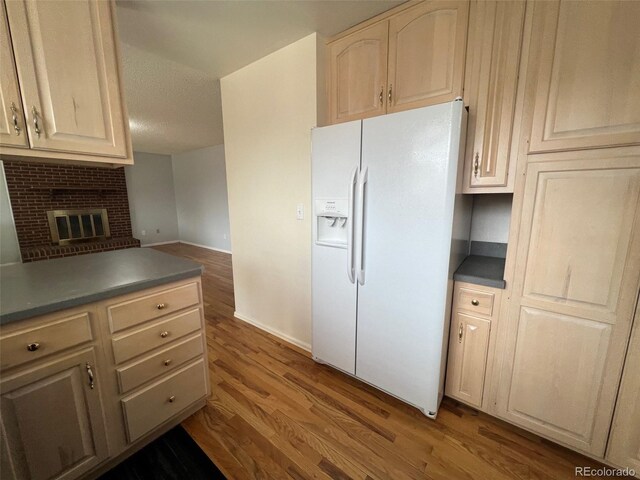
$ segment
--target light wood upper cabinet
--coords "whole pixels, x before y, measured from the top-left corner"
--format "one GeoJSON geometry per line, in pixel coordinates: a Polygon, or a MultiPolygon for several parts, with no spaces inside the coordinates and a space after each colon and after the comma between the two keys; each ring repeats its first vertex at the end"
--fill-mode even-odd
{"type": "Polygon", "coordinates": [[[0,118],[0,145],[8,145],[16,147],[28,147],[28,139],[26,131],[20,93],[17,79],[17,75],[8,27],[4,2],[0,2],[0,105],[2,109],[2,114],[0,118]]]}
{"type": "Polygon", "coordinates": [[[33,2],[11,1],[7,6],[24,105],[29,119],[29,138],[34,149],[54,150],[78,153],[123,157],[127,155],[123,114],[122,109],[110,3],[83,0],[65,3],[63,9],[57,2],[33,2]]]}
{"type": "Polygon", "coordinates": [[[619,394],[607,452],[607,459],[618,466],[632,468],[640,475],[640,302],[636,308],[635,323],[628,350],[619,394]]]}
{"type": "Polygon", "coordinates": [[[108,451],[98,378],[103,372],[96,369],[96,356],[93,348],[87,348],[81,352],[41,364],[35,369],[26,370],[16,375],[3,374],[3,379],[0,385],[0,410],[2,414],[2,466],[3,478],[43,480],[76,478],[108,458],[108,451]],[[94,389],[90,387],[88,366],[94,376],[94,389]]]}
{"type": "Polygon", "coordinates": [[[469,6],[466,0],[429,0],[409,6],[403,5],[374,19],[361,28],[355,27],[348,34],[330,42],[328,46],[330,123],[336,123],[451,101],[462,95],[469,6]]]}
{"type": "Polygon", "coordinates": [[[465,75],[465,101],[469,108],[463,189],[463,193],[502,193],[513,192],[516,159],[511,160],[512,136],[525,7],[525,2],[515,1],[486,1],[471,2],[468,48],[465,75]]]}
{"type": "Polygon", "coordinates": [[[110,1],[79,0],[71,2],[45,2],[14,0],[3,4],[4,23],[0,32],[3,39],[0,49],[3,67],[0,76],[3,105],[3,120],[0,124],[0,139],[3,155],[59,160],[74,160],[118,164],[133,164],[128,122],[119,67],[118,49],[114,21],[114,4],[110,1]],[[22,128],[21,135],[10,136],[6,131],[9,126],[14,132],[11,102],[17,106],[18,122],[22,128]]]}
{"type": "Polygon", "coordinates": [[[529,153],[595,148],[620,145],[640,144],[640,36],[637,31],[640,17],[640,2],[565,1],[541,1],[534,4],[531,46],[531,64],[536,70],[534,92],[531,99],[533,106],[529,153]]]}
{"type": "Polygon", "coordinates": [[[331,44],[330,49],[330,112],[332,123],[336,123],[383,114],[386,108],[386,92],[388,33],[388,22],[382,22],[347,36],[331,44]]]}
{"type": "Polygon", "coordinates": [[[451,101],[462,95],[465,52],[467,33],[469,3],[465,1],[427,1],[390,18],[389,26],[388,113],[451,101]]]}
{"type": "Polygon", "coordinates": [[[604,149],[563,155],[537,155],[527,169],[511,299],[509,309],[497,411],[505,419],[572,447],[600,457],[604,455],[640,281],[640,156],[631,152],[613,154],[604,149]]]}

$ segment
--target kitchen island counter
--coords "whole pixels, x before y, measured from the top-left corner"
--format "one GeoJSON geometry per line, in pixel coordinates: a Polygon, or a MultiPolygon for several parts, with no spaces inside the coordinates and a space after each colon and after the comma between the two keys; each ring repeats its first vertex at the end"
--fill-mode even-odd
{"type": "Polygon", "coordinates": [[[137,291],[168,283],[201,275],[203,267],[195,262],[146,248],[134,248],[21,264],[17,264],[0,267],[0,324],[21,320],[137,291]]]}

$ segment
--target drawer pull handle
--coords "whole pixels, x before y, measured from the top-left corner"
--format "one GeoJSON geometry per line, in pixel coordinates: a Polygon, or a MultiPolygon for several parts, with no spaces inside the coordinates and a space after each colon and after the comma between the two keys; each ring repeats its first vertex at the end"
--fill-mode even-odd
{"type": "Polygon", "coordinates": [[[474,306],[478,306],[480,302],[478,301],[480,300],[474,299],[471,302],[471,304],[474,306]]]}
{"type": "Polygon", "coordinates": [[[461,321],[459,325],[458,336],[458,340],[460,344],[462,342],[463,334],[463,324],[461,321]]]}
{"type": "Polygon", "coordinates": [[[169,403],[173,403],[174,402],[176,397],[174,396],[176,395],[173,395],[169,397],[168,400],[169,403]]]}
{"type": "Polygon", "coordinates": [[[160,333],[161,338],[166,338],[169,334],[169,332],[168,331],[164,331],[160,333]]]}
{"type": "Polygon", "coordinates": [[[168,359],[164,361],[164,365],[167,366],[169,366],[172,362],[172,360],[170,359],[168,359]]]}
{"type": "Polygon", "coordinates": [[[156,308],[159,310],[165,309],[166,307],[167,306],[163,303],[160,303],[156,305],[156,308]]]}
{"type": "Polygon", "coordinates": [[[38,350],[40,348],[40,344],[38,342],[34,342],[27,345],[27,350],[31,352],[38,350]]]}
{"type": "Polygon", "coordinates": [[[86,364],[86,368],[89,380],[89,385],[90,389],[94,389],[94,376],[90,363],[87,362],[86,364]]]}

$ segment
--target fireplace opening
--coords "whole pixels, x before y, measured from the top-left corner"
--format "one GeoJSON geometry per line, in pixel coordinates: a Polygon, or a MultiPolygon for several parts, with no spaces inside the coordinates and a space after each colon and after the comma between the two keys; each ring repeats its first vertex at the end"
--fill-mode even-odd
{"type": "Polygon", "coordinates": [[[52,241],[56,245],[65,245],[77,242],[84,242],[98,240],[103,240],[111,237],[110,232],[107,211],[106,209],[80,209],[68,210],[53,210],[47,212],[52,241]]]}

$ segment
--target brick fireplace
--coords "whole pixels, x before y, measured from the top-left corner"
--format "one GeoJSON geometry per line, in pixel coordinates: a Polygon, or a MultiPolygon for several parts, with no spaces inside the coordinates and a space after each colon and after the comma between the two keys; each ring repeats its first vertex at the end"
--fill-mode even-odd
{"type": "Polygon", "coordinates": [[[23,262],[127,248],[140,247],[140,241],[133,238],[124,169],[51,164],[9,160],[3,159],[7,184],[23,262]],[[108,236],[103,235],[98,238],[88,238],[66,243],[52,237],[48,212],[57,211],[92,211],[105,209],[108,215],[109,229],[108,236]]]}

